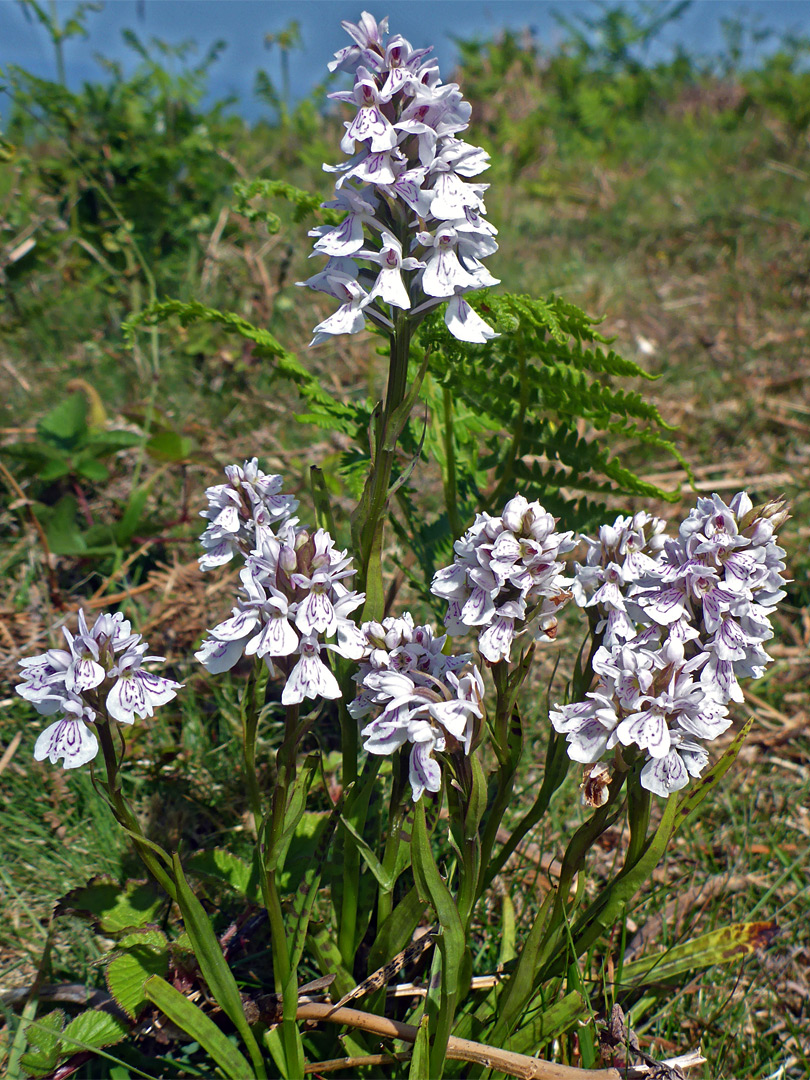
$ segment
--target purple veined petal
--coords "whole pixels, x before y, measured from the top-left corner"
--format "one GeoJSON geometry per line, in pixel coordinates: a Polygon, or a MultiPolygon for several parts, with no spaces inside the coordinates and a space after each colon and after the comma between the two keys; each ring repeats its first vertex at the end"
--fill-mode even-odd
{"type": "Polygon", "coordinates": [[[490,592],[476,585],[461,609],[461,617],[467,626],[482,625],[488,624],[495,614],[495,606],[490,592]]]}
{"type": "MultiPolygon", "coordinates": [[[[204,572],[222,565],[224,565],[233,559],[235,550],[232,540],[222,540],[214,546],[210,548],[202,555],[198,559],[200,570],[204,572]]],[[[205,543],[205,533],[200,539],[205,543]]]]}
{"type": "Polygon", "coordinates": [[[651,758],[642,769],[640,776],[641,786],[660,797],[666,798],[673,792],[681,789],[687,785],[689,781],[688,771],[677,750],[672,750],[661,758],[651,758]]]}
{"type": "Polygon", "coordinates": [[[639,601],[649,617],[659,624],[667,625],[677,622],[684,614],[686,602],[685,592],[678,588],[672,588],[661,592],[639,597],[639,601]]]}
{"type": "Polygon", "coordinates": [[[102,683],[106,676],[105,669],[98,663],[89,657],[84,657],[77,660],[68,670],[65,676],[65,685],[67,690],[78,693],[94,688],[102,683]]]}
{"type": "Polygon", "coordinates": [[[471,343],[482,344],[500,335],[489,326],[466,301],[461,293],[457,293],[449,300],[445,314],[445,322],[452,335],[457,339],[471,343]]]}
{"type": "Polygon", "coordinates": [[[444,622],[445,628],[450,636],[458,636],[466,634],[470,627],[464,622],[462,611],[463,606],[459,600],[452,599],[448,603],[448,608],[444,622]]]}
{"type": "Polygon", "coordinates": [[[359,214],[350,214],[341,224],[323,233],[314,245],[314,250],[322,254],[332,257],[350,256],[362,248],[364,241],[364,236],[362,220],[359,214]]]}
{"type": "Polygon", "coordinates": [[[250,640],[245,648],[245,655],[256,655],[261,658],[266,656],[277,657],[292,655],[298,650],[299,637],[286,615],[279,612],[270,616],[262,629],[261,633],[250,640]]]}
{"type": "Polygon", "coordinates": [[[228,533],[236,533],[239,531],[241,522],[238,508],[234,505],[228,505],[214,518],[212,523],[216,528],[228,533]]]}
{"type": "Polygon", "coordinates": [[[233,668],[243,654],[245,645],[244,639],[232,641],[224,641],[208,638],[194,655],[197,660],[204,665],[211,674],[220,674],[233,668]]]}
{"type": "Polygon", "coordinates": [[[295,619],[296,625],[303,635],[314,633],[330,636],[337,631],[337,619],[332,602],[327,594],[323,589],[316,586],[309,593],[305,600],[299,604],[295,619]]]}
{"type": "Polygon", "coordinates": [[[306,698],[313,699],[319,698],[336,699],[341,697],[340,687],[334,675],[316,653],[302,653],[301,658],[291,672],[283,691],[281,700],[283,705],[298,704],[306,698]]]}
{"type": "Polygon", "coordinates": [[[146,671],[139,671],[133,677],[139,680],[143,691],[149,705],[153,707],[165,704],[176,697],[176,691],[185,685],[146,671]]]}
{"type": "Polygon", "coordinates": [[[414,802],[418,802],[425,790],[436,793],[441,789],[441,773],[440,766],[431,755],[432,743],[415,743],[410,753],[409,768],[409,778],[412,789],[412,798],[414,802]]]}
{"type": "Polygon", "coordinates": [[[464,599],[468,592],[466,567],[455,561],[454,563],[437,571],[432,579],[431,590],[433,594],[448,600],[455,599],[464,599]]]}
{"type": "Polygon", "coordinates": [[[746,646],[752,643],[751,639],[744,632],[740,626],[729,616],[724,616],[720,627],[712,639],[712,648],[720,660],[732,661],[745,659],[746,654],[746,646]]]}
{"type": "Polygon", "coordinates": [[[369,294],[369,302],[379,297],[384,302],[403,310],[408,310],[411,306],[410,297],[402,279],[399,269],[382,269],[379,274],[369,294]]]}
{"type": "Polygon", "coordinates": [[[108,714],[119,723],[133,724],[135,715],[142,718],[153,713],[145,693],[145,689],[138,677],[138,673],[129,675],[121,675],[107,696],[106,707],[108,714]]]}
{"type": "Polygon", "coordinates": [[[396,174],[392,160],[392,152],[387,150],[382,152],[370,153],[357,162],[348,174],[364,182],[379,185],[391,185],[395,183],[396,174]]]}
{"type": "Polygon", "coordinates": [[[474,186],[466,183],[459,178],[455,172],[441,172],[436,175],[433,190],[434,194],[430,211],[433,217],[438,220],[445,221],[463,218],[465,213],[465,207],[472,206],[477,209],[482,208],[483,203],[474,186]]]}
{"type": "Polygon", "coordinates": [[[48,760],[55,765],[62,757],[64,769],[76,768],[94,759],[98,752],[98,740],[91,728],[81,720],[70,718],[64,718],[42,731],[36,741],[34,749],[34,758],[38,761],[48,760]]]}
{"type": "Polygon", "coordinates": [[[559,733],[567,733],[579,729],[586,722],[594,719],[594,705],[592,701],[585,701],[559,706],[555,705],[549,713],[549,718],[555,731],[559,733]]]}
{"type": "Polygon", "coordinates": [[[244,640],[253,634],[260,624],[260,615],[254,607],[239,612],[231,618],[217,625],[211,632],[216,638],[222,641],[231,641],[244,640]]]}
{"type": "Polygon", "coordinates": [[[372,153],[382,153],[393,149],[397,144],[397,134],[392,125],[383,114],[377,104],[372,104],[361,107],[347,129],[339,145],[345,154],[353,154],[355,142],[369,142],[372,153]]]}
{"type": "Polygon", "coordinates": [[[332,646],[337,653],[347,659],[358,660],[364,656],[367,650],[367,642],[365,636],[359,627],[349,619],[343,619],[338,622],[337,633],[337,644],[332,646]]]}
{"type": "Polygon", "coordinates": [[[572,760],[584,764],[590,764],[598,760],[604,753],[607,748],[610,737],[612,733],[597,720],[593,719],[587,721],[567,735],[568,749],[568,755],[572,760]]]}
{"type": "Polygon", "coordinates": [[[499,618],[488,627],[479,637],[478,646],[481,655],[491,663],[511,659],[511,645],[514,638],[514,618],[499,618]]]}
{"type": "Polygon", "coordinates": [[[642,749],[647,749],[652,757],[659,758],[669,753],[671,744],[670,734],[665,716],[656,709],[650,709],[632,714],[620,723],[616,731],[619,741],[624,745],[628,746],[634,743],[642,749]]]}
{"type": "Polygon", "coordinates": [[[426,295],[439,298],[452,297],[458,288],[463,289],[476,287],[476,281],[462,266],[455,250],[448,247],[442,248],[437,246],[433,253],[427,254],[425,258],[426,265],[422,275],[421,283],[422,289],[426,295]]]}
{"type": "Polygon", "coordinates": [[[362,746],[367,752],[382,756],[392,754],[407,741],[407,729],[402,725],[379,717],[362,729],[361,736],[366,740],[362,746]]]}

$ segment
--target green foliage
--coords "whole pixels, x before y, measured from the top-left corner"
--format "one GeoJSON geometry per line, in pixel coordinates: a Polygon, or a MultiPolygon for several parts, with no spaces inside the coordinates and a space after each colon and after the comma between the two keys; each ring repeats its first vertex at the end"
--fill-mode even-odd
{"type": "Polygon", "coordinates": [[[36,1048],[23,1055],[20,1063],[29,1076],[43,1077],[53,1073],[60,1060],[71,1057],[78,1052],[98,1050],[118,1043],[128,1034],[129,1026],[120,1018],[105,1012],[90,1010],[81,1013],[75,1017],[63,1028],[64,1014],[57,1010],[44,1017],[42,1021],[33,1021],[26,1027],[26,1035],[36,1048]]]}
{"type": "MultiPolygon", "coordinates": [[[[619,356],[595,327],[596,323],[576,306],[554,296],[544,300],[507,294],[478,300],[476,304],[489,320],[494,317],[501,336],[482,346],[470,346],[450,336],[439,314],[432,314],[420,329],[420,345],[431,350],[430,367],[436,382],[451,393],[453,411],[451,452],[441,434],[428,429],[424,445],[440,462],[446,477],[450,456],[454,462],[458,523],[466,529],[477,509],[496,514],[516,490],[563,518],[566,527],[588,531],[609,516],[605,498],[638,496],[671,500],[678,497],[642,479],[625,461],[647,447],[670,454],[688,470],[657,408],[636,391],[614,386],[617,379],[650,379],[649,375],[635,363],[619,356]]],[[[429,584],[439,556],[446,557],[455,534],[448,514],[427,521],[406,493],[399,500],[414,538],[425,585],[429,584]]],[[[437,395],[433,397],[434,410],[442,407],[437,395]]]]}

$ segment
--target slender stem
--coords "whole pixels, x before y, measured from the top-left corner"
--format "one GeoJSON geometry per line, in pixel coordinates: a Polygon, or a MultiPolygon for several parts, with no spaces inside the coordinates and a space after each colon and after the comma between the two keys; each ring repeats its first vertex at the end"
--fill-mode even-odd
{"type": "Polygon", "coordinates": [[[277,879],[283,867],[279,852],[284,831],[289,791],[295,778],[297,749],[300,741],[298,705],[287,706],[285,722],[285,736],[277,752],[277,779],[272,797],[269,823],[266,831],[266,852],[271,854],[274,869],[263,873],[264,883],[263,894],[268,912],[276,992],[282,997],[284,1018],[280,1026],[280,1034],[288,1076],[292,1078],[303,1074],[303,1049],[295,1018],[295,1008],[297,1004],[297,978],[291,968],[290,956],[277,879]]]}
{"type": "Polygon", "coordinates": [[[463,531],[458,505],[457,476],[455,450],[453,402],[449,388],[445,386],[442,390],[443,404],[443,425],[442,436],[444,447],[446,466],[444,477],[444,486],[445,504],[452,533],[455,539],[460,537],[463,531]]]}
{"type": "Polygon", "coordinates": [[[174,882],[160,861],[151,845],[144,836],[138,820],[121,792],[118,776],[120,763],[114,745],[111,728],[112,721],[108,719],[97,724],[96,729],[104,758],[107,775],[107,791],[110,807],[119,824],[131,835],[138,854],[147,869],[171,898],[176,901],[177,894],[174,882]]]}

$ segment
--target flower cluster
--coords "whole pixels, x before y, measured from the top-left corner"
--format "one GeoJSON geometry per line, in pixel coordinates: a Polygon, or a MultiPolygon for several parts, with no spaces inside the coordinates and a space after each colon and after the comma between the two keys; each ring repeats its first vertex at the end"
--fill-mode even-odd
{"type": "Polygon", "coordinates": [[[328,339],[330,335],[360,332],[367,316],[380,325],[393,330],[393,309],[406,310],[414,316],[448,300],[445,322],[456,339],[481,343],[497,335],[464,299],[469,292],[498,283],[480,261],[496,251],[495,228],[485,220],[484,192],[489,185],[471,180],[489,167],[487,153],[456,137],[467,128],[471,110],[455,83],[442,84],[436,60],[427,58],[431,49],[416,50],[399,34],[386,41],[387,18],[378,23],[365,11],[358,24],[341,23],[356,44],[341,50],[329,67],[354,74],[354,89],[329,95],[358,108],[339,145],[349,160],[324,169],[337,174],[335,200],[322,204],[347,214],[338,226],[321,225],[309,233],[316,238],[313,254],[327,256],[327,267],[302,284],[338,298],[341,307],[315,328],[312,345],[328,339]]]}
{"type": "Polygon", "coordinates": [[[351,591],[342,583],[356,573],[344,551],[338,551],[330,534],[320,529],[312,533],[287,521],[276,533],[262,527],[256,530],[256,544],[240,574],[243,594],[232,611],[232,617],[216,626],[195,656],[213,674],[231,669],[243,654],[262,658],[272,674],[276,674],[275,660],[287,676],[281,703],[288,705],[319,697],[334,699],[341,696],[337,680],[321,656],[325,647],[349,658],[360,658],[366,645],[349,614],[364,602],[364,594],[351,591]],[[325,644],[319,639],[337,635],[337,643],[325,644]]]}
{"type": "Polygon", "coordinates": [[[200,570],[205,571],[229,562],[237,553],[245,557],[255,548],[257,528],[271,528],[291,519],[298,506],[298,501],[291,495],[281,493],[282,477],[275,474],[266,474],[258,468],[258,459],[254,457],[242,467],[235,464],[225,468],[228,483],[208,487],[205,493],[210,506],[199,515],[209,520],[209,524],[200,538],[205,552],[199,559],[200,570]]]}
{"type": "Polygon", "coordinates": [[[484,685],[478,669],[469,663],[471,655],[447,656],[441,651],[447,637],[436,637],[431,626],[414,626],[412,617],[407,612],[402,618],[385,618],[382,623],[368,622],[361,627],[365,645],[362,663],[354,679],[362,690],[349,707],[350,715],[359,720],[374,716],[362,729],[365,751],[379,755],[392,754],[407,742],[412,744],[409,763],[409,777],[414,801],[419,801],[424,791],[439,792],[441,784],[441,768],[433,754],[460,751],[469,754],[473,739],[484,718],[484,685]]]}
{"type": "Polygon", "coordinates": [[[741,491],[728,505],[717,495],[701,499],[681,525],[678,538],[665,540],[660,557],[614,584],[624,598],[624,609],[614,591],[602,602],[609,611],[622,611],[617,632],[597,650],[592,662],[597,682],[584,701],[558,707],[550,714],[553,727],[566,735],[571,759],[592,764],[617,747],[635,747],[645,758],[640,781],[646,789],[664,797],[688,784],[689,776],[699,776],[709,757],[702,743],[713,740],[729,726],[727,703],[744,699],[738,678],[760,678],[770,659],[762,644],[773,635],[769,614],[783,596],[784,550],[775,543],[775,532],[788,516],[784,503],[772,503],[755,510],[748,495],[741,491]]]}
{"type": "Polygon", "coordinates": [[[450,635],[462,635],[474,630],[478,633],[478,648],[484,658],[492,663],[511,659],[511,645],[516,636],[529,635],[535,640],[553,640],[557,626],[556,612],[571,598],[560,557],[576,545],[571,532],[557,533],[555,519],[537,502],[529,503],[524,496],[516,495],[506,506],[501,517],[479,514],[473,525],[454,546],[455,556],[453,564],[436,572],[431,586],[432,592],[449,601],[445,624],[450,635]]]}
{"type": "Polygon", "coordinates": [[[41,655],[21,660],[23,682],[15,689],[43,715],[60,714],[60,718],[41,733],[36,741],[34,755],[36,760],[49,759],[54,765],[61,758],[66,769],[80,766],[94,759],[98,752],[98,739],[93,729],[96,724],[110,720],[124,724],[133,724],[135,716],[142,718],[153,715],[155,707],[171,701],[183,685],[145,670],[142,665],[151,661],[163,661],[163,657],[147,655],[148,647],[139,634],[131,634],[131,624],[119,613],[100,615],[90,630],[80,609],[76,636],[63,626],[68,649],[52,649],[41,655]]]}
{"type": "Polygon", "coordinates": [[[635,637],[638,625],[644,621],[643,613],[633,599],[642,589],[641,582],[654,572],[663,549],[666,521],[640,510],[631,517],[618,516],[613,525],[601,525],[596,539],[582,537],[588,549],[585,564],[576,564],[572,594],[578,606],[595,608],[598,617],[593,630],[607,647],[635,637]]]}

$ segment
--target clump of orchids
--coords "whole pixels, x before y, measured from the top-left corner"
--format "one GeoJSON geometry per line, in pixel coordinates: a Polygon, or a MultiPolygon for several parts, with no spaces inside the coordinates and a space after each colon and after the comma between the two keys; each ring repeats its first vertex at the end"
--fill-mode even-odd
{"type": "MultiPolygon", "coordinates": [[[[310,231],[325,265],[302,284],[336,298],[338,309],[314,327],[313,345],[369,327],[389,340],[386,396],[372,412],[367,473],[344,545],[327,528],[303,525],[282,476],[263,472],[256,457],[225,468],[225,482],[207,488],[200,570],[239,566],[230,615],[209,630],[194,656],[211,676],[229,672],[240,687],[245,788],[255,828],[254,872],[268,917],[275,991],[272,1015],[262,1016],[263,1046],[275,1061],[275,1075],[304,1076],[304,1041],[295,1019],[318,1019],[300,1011],[298,971],[304,948],[349,998],[365,957],[398,955],[430,908],[441,926],[434,953],[413,1075],[442,1076],[457,1008],[475,1007],[464,1032],[486,1026],[489,1044],[467,1060],[518,1075],[537,1075],[538,1060],[497,1050],[579,995],[581,961],[644,885],[674,832],[734,759],[731,747],[702,785],[678,797],[708,766],[710,745],[730,726],[729,703],[742,700],[741,680],[763,676],[774,608],[784,595],[784,554],[775,535],[789,514],[782,501],[755,507],[747,494],[701,498],[670,537],[664,521],[643,511],[604,525],[592,536],[577,536],[527,493],[516,492],[499,514],[480,513],[464,532],[456,521],[452,562],[434,572],[430,591],[446,612],[441,630],[397,606],[383,572],[384,532],[392,493],[408,480],[397,453],[429,367],[430,349],[414,365],[410,340],[421,319],[442,303],[447,330],[487,360],[496,332],[469,304],[470,293],[497,283],[482,262],[498,249],[484,202],[487,153],[463,139],[472,111],[455,83],[442,83],[436,61],[364,11],[358,23],[342,23],[353,41],[329,66],[353,76],[353,88],[331,95],[355,109],[339,145],[347,159],[323,167],[337,178],[329,207],[345,216],[310,231]],[[547,893],[514,965],[480,1008],[470,993],[477,906],[562,785],[572,760],[584,767],[583,801],[594,810],[568,841],[556,887],[547,893]],[[585,640],[564,697],[548,709],[543,777],[531,806],[514,825],[510,807],[527,740],[518,698],[536,652],[558,638],[560,611],[573,601],[588,622],[585,640]],[[283,897],[285,861],[296,840],[318,764],[301,750],[319,726],[341,729],[341,787],[295,897],[283,897]],[[622,866],[587,907],[582,869],[587,851],[626,808],[629,834],[622,866]],[[283,707],[283,730],[270,772],[255,767],[266,704],[283,707]],[[372,793],[385,784],[389,811],[371,820],[372,793]],[[665,801],[653,835],[649,835],[653,795],[665,801]],[[554,1003],[568,980],[575,991],[554,1003]]],[[[73,769],[103,754],[107,783],[94,781],[154,877],[180,907],[208,989],[250,1053],[250,1066],[207,1016],[183,1030],[212,1053],[223,1075],[267,1075],[266,1062],[218,942],[175,857],[145,837],[118,783],[127,745],[121,730],[173,701],[184,685],[147,668],[156,658],[120,612],[100,615],[91,628],[80,610],[77,633],[64,629],[67,646],[23,661],[18,693],[44,715],[57,718],[35,741],[34,756],[73,769]]],[[[327,494],[313,483],[319,524],[332,521],[327,494]]],[[[591,1006],[566,1014],[570,1030],[589,1022],[591,1006]]],[[[177,990],[167,984],[160,998],[168,1009],[177,990]]],[[[191,1004],[172,1018],[181,1025],[191,1004]]]]}
{"type": "MultiPolygon", "coordinates": [[[[570,758],[591,768],[601,761],[623,769],[640,760],[640,786],[664,798],[701,774],[709,759],[706,746],[729,728],[728,702],[742,700],[740,678],[760,678],[770,660],[763,643],[774,635],[769,616],[784,593],[784,553],[774,536],[788,514],[781,501],[755,509],[744,491],[726,504],[719,495],[700,499],[672,539],[665,536],[665,522],[642,512],[601,527],[595,538],[557,531],[555,519],[538,503],[516,494],[498,517],[483,513],[456,543],[453,564],[436,571],[431,591],[448,602],[444,636],[429,625],[416,625],[410,613],[358,624],[352,617],[365,598],[345,585],[355,574],[352,560],[325,529],[307,530],[292,515],[298,501],[281,495],[282,477],[261,472],[255,459],[226,468],[227,483],[209,489],[201,568],[210,570],[212,551],[217,563],[241,556],[240,592],[231,617],[213,628],[195,656],[213,675],[232,669],[244,655],[262,660],[271,676],[282,679],[281,704],[342,697],[343,691],[327,659],[330,652],[358,665],[352,679],[359,692],[348,706],[369,754],[388,755],[410,745],[409,777],[414,801],[441,788],[440,760],[447,754],[467,754],[484,738],[486,689],[481,669],[511,660],[514,643],[549,642],[557,636],[557,612],[572,599],[591,614],[593,683],[582,699],[553,707],[548,717],[555,730],[565,734],[570,758]],[[448,636],[473,638],[477,653],[448,654],[448,636]],[[586,548],[585,562],[566,562],[578,544],[586,548]]],[[[38,737],[34,755],[72,768],[89,762],[99,750],[94,728],[100,722],[131,724],[174,698],[182,684],[145,670],[144,663],[158,661],[120,613],[100,615],[90,630],[80,610],[77,635],[64,628],[68,647],[22,661],[23,679],[17,691],[41,713],[60,717],[38,737]]]]}

